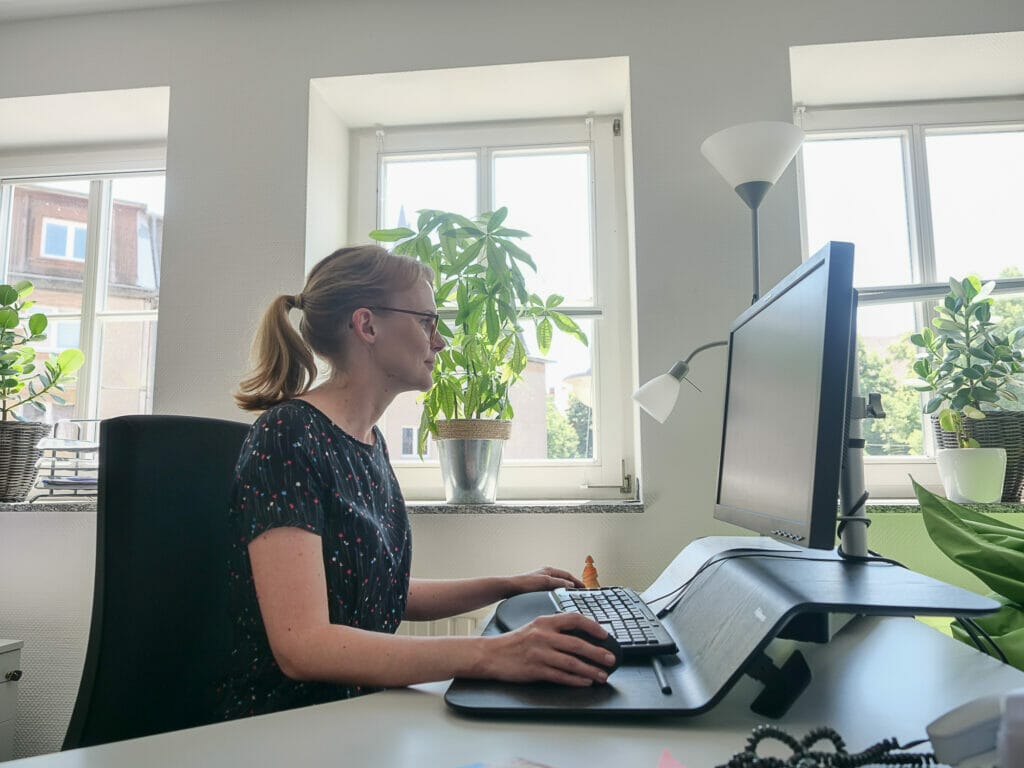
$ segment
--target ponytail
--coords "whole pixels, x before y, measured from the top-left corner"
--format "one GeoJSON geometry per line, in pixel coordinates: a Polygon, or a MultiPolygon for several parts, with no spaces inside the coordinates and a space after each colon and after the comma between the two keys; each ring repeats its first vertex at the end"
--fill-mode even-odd
{"type": "Polygon", "coordinates": [[[389,295],[408,289],[419,280],[433,281],[434,273],[430,267],[409,256],[396,255],[374,244],[339,249],[312,268],[303,291],[295,296],[281,295],[274,300],[263,316],[253,345],[254,369],[240,384],[234,400],[245,410],[261,411],[305,393],[313,386],[318,374],[316,356],[323,358],[337,370],[343,364],[346,333],[355,308],[387,304],[389,295]],[[302,317],[298,332],[288,318],[290,309],[301,309],[302,317]]]}
{"type": "Polygon", "coordinates": [[[261,411],[304,392],[311,386],[317,375],[316,362],[312,351],[289,321],[288,311],[302,303],[291,296],[283,295],[277,297],[265,312],[257,332],[253,346],[256,367],[241,383],[234,399],[243,410],[261,411]]]}

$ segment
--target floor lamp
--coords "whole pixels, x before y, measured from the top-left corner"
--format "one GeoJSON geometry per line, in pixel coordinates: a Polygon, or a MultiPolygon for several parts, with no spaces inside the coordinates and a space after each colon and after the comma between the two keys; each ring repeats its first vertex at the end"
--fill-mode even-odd
{"type": "Polygon", "coordinates": [[[760,297],[758,218],[758,207],[768,192],[791,162],[805,137],[802,129],[790,123],[771,121],[760,121],[733,126],[722,130],[707,138],[701,146],[701,153],[726,180],[752,211],[753,275],[753,304],[760,297]]]}

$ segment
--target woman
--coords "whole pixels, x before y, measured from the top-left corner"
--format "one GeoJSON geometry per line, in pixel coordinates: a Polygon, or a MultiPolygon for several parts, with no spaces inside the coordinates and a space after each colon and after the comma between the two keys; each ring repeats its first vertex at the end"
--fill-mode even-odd
{"type": "Polygon", "coordinates": [[[607,679],[597,664],[611,664],[611,653],[566,632],[580,629],[600,639],[608,635],[598,624],[573,613],[540,618],[519,630],[498,636],[426,638],[393,635],[401,620],[433,620],[473,610],[514,594],[583,585],[567,572],[550,568],[507,578],[428,580],[410,578],[411,540],[405,505],[376,422],[399,392],[430,389],[435,355],[446,345],[438,333],[430,267],[374,246],[341,249],[314,266],[300,295],[277,297],[264,315],[255,344],[256,366],[235,397],[243,409],[265,411],[253,425],[238,462],[230,514],[235,537],[231,568],[232,608],[236,623],[231,670],[221,691],[225,717],[232,718],[350,697],[377,689],[459,677],[522,681],[548,681],[582,687],[607,679]],[[331,366],[328,380],[311,388],[317,374],[314,353],[331,366]],[[302,312],[299,333],[288,320],[291,308],[302,312]]]}

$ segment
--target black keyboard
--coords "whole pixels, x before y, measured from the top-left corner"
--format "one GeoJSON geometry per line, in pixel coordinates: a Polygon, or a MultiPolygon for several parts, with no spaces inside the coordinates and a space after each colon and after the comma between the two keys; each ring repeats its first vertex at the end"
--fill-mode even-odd
{"type": "Polygon", "coordinates": [[[592,590],[555,589],[550,594],[560,612],[577,612],[600,623],[620,643],[625,657],[632,657],[676,653],[677,646],[660,621],[635,591],[624,587],[610,587],[592,590]]]}

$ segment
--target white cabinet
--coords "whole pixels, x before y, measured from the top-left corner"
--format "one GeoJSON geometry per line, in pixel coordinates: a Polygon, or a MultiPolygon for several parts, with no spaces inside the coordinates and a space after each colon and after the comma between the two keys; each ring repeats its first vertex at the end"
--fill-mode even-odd
{"type": "Polygon", "coordinates": [[[0,639],[0,761],[11,759],[13,755],[14,732],[19,680],[21,676],[20,656],[23,643],[18,641],[0,639]]]}

